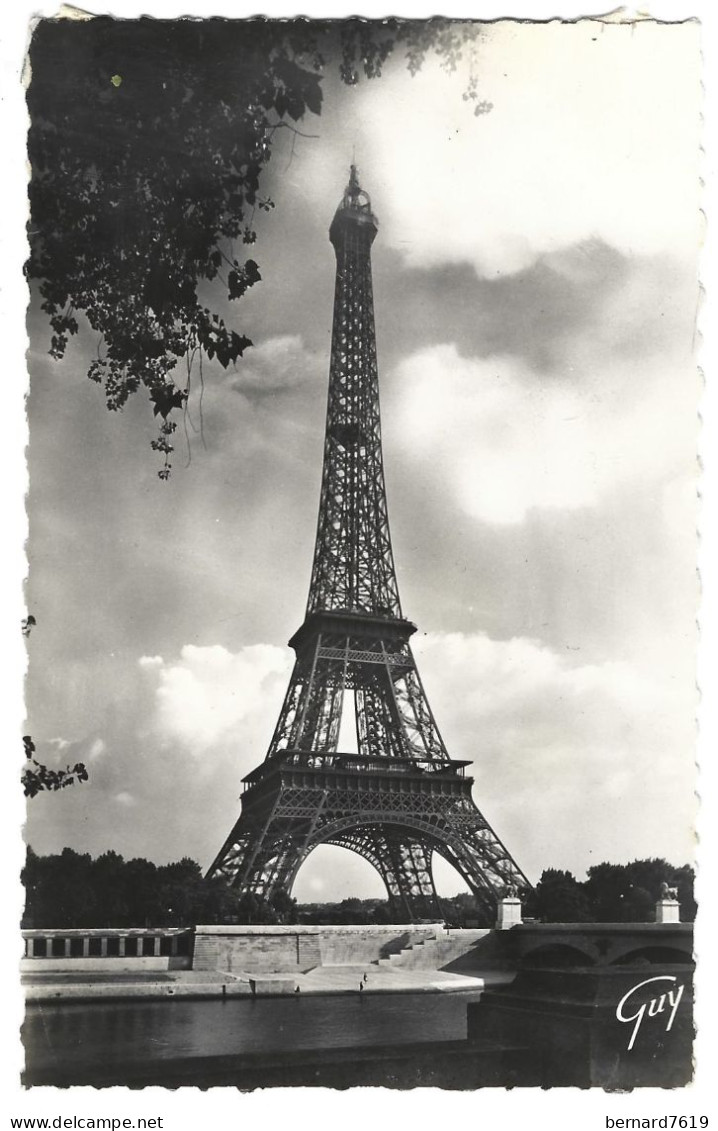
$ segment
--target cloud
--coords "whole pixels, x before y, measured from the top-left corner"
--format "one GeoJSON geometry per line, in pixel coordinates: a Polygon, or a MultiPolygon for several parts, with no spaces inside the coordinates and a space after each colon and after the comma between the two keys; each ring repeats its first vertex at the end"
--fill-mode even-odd
{"type": "Polygon", "coordinates": [[[89,761],[95,761],[105,753],[107,749],[106,744],[102,738],[98,737],[90,745],[87,756],[89,761]]]}
{"type": "Polygon", "coordinates": [[[136,803],[135,799],[132,794],[123,791],[115,795],[114,801],[122,806],[133,807],[136,803]]]}
{"type": "Polygon", "coordinates": [[[428,695],[452,757],[472,759],[476,799],[490,821],[497,815],[497,831],[523,867],[540,858],[543,867],[568,859],[573,867],[589,865],[594,846],[599,859],[624,859],[645,855],[664,855],[682,862],[690,855],[695,811],[692,751],[695,691],[688,679],[681,685],[621,661],[585,662],[573,652],[562,654],[526,637],[497,642],[484,634],[436,633],[417,638],[415,650],[428,695]]]}
{"type": "MultiPolygon", "coordinates": [[[[65,762],[95,762],[107,752],[107,745],[102,737],[92,738],[88,736],[72,740],[62,737],[58,737],[37,741],[41,751],[48,746],[52,749],[52,755],[61,756],[65,762]]],[[[45,759],[47,755],[41,752],[41,759],[45,759]]],[[[57,761],[53,756],[52,762],[57,761]]]]}
{"type": "Polygon", "coordinates": [[[391,300],[395,313],[386,345],[401,355],[441,342],[455,342],[462,354],[478,357],[507,354],[521,358],[547,381],[568,373],[578,382],[613,358],[629,359],[637,364],[667,353],[685,355],[691,347],[697,305],[698,287],[695,259],[668,256],[628,257],[598,240],[587,240],[557,252],[540,255],[530,267],[511,275],[482,279],[465,263],[402,270],[402,288],[396,288],[391,300]]]}
{"type": "Polygon", "coordinates": [[[71,746],[71,741],[62,737],[56,737],[47,740],[50,745],[54,746],[58,753],[62,753],[71,746]]]}
{"type": "Polygon", "coordinates": [[[231,382],[231,388],[245,395],[252,396],[272,395],[299,387],[316,375],[318,359],[306,351],[301,335],[288,334],[270,338],[249,350],[238,365],[236,378],[231,382]]]}
{"type": "Polygon", "coordinates": [[[700,95],[697,27],[667,28],[652,22],[613,26],[581,21],[573,24],[518,25],[503,22],[487,30],[476,59],[466,56],[452,77],[428,60],[409,85],[399,68],[366,91],[355,115],[367,139],[357,150],[371,154],[366,180],[367,188],[377,185],[376,202],[388,239],[413,265],[471,261],[481,276],[521,271],[539,255],[588,238],[598,238],[630,254],[698,245],[700,95]],[[471,104],[461,100],[473,70],[483,95],[495,105],[490,114],[474,118],[471,104]]]}
{"type": "Polygon", "coordinates": [[[392,379],[395,403],[390,410],[402,427],[393,426],[392,442],[400,443],[408,460],[418,460],[443,475],[463,513],[486,523],[514,524],[523,522],[531,508],[572,510],[595,506],[613,491],[680,474],[694,474],[693,457],[696,429],[694,386],[677,381],[674,369],[656,367],[638,394],[633,373],[627,365],[602,372],[600,381],[539,380],[527,365],[508,355],[479,359],[461,357],[453,343],[428,348],[402,361],[392,379]]]}
{"type": "Polygon", "coordinates": [[[154,725],[165,741],[178,740],[197,757],[219,744],[223,745],[231,739],[243,746],[258,726],[265,730],[269,719],[273,722],[281,701],[281,693],[291,670],[290,654],[284,649],[268,645],[248,645],[235,654],[218,645],[203,647],[187,644],[181,649],[179,661],[154,664],[148,669],[157,679],[154,725]]]}

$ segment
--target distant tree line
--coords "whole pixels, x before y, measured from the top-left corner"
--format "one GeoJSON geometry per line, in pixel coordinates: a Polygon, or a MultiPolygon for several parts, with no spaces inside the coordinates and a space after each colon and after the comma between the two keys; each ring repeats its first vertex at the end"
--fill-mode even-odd
{"type": "Polygon", "coordinates": [[[624,865],[601,863],[588,869],[586,881],[580,882],[570,872],[553,869],[545,869],[534,891],[524,905],[524,914],[545,922],[650,922],[654,919],[655,906],[664,883],[677,889],[682,921],[693,921],[696,913],[693,870],[688,864],[677,868],[659,858],[632,861],[624,865]]]}
{"type": "Polygon", "coordinates": [[[96,858],[65,848],[59,855],[37,856],[30,847],[22,877],[26,890],[26,903],[23,925],[28,928],[182,926],[223,921],[233,913],[237,900],[224,882],[204,879],[199,864],[188,858],[160,866],[141,858],[127,860],[111,850],[96,858]]]}
{"type": "Polygon", "coordinates": [[[297,905],[300,922],[310,925],[355,925],[388,924],[396,922],[396,916],[393,914],[388,900],[375,898],[363,899],[348,897],[339,902],[321,902],[297,905]]]}
{"type": "MultiPolygon", "coordinates": [[[[22,877],[27,896],[23,924],[25,928],[71,928],[191,926],[200,923],[273,924],[387,924],[398,921],[387,900],[347,898],[339,902],[301,904],[281,889],[268,899],[251,894],[240,897],[223,879],[203,877],[199,864],[188,858],[161,866],[141,858],[127,860],[111,850],[95,858],[66,848],[58,855],[38,856],[30,847],[22,877]]],[[[683,922],[694,920],[696,908],[693,892],[693,870],[688,866],[676,868],[661,859],[648,859],[621,865],[605,863],[589,868],[586,881],[578,882],[570,872],[547,868],[535,888],[524,901],[524,916],[548,922],[651,922],[663,882],[677,888],[683,922]]],[[[464,893],[440,900],[444,921],[455,926],[485,925],[482,915],[472,894],[464,893]]]]}

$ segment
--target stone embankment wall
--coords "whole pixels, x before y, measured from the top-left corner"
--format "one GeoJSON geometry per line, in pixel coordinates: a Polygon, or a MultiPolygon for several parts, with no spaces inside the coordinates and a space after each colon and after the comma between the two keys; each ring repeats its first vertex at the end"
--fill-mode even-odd
{"type": "Polygon", "coordinates": [[[413,925],[359,926],[199,926],[195,929],[153,929],[24,930],[25,955],[22,972],[80,972],[191,969],[241,975],[292,973],[305,972],[315,968],[378,964],[380,968],[471,970],[491,962],[494,931],[478,930],[447,930],[441,923],[413,925]]]}
{"type": "Polygon", "coordinates": [[[199,970],[218,970],[230,972],[281,972],[290,970],[305,971],[320,966],[368,964],[398,953],[414,944],[432,939],[442,930],[441,924],[415,926],[278,926],[234,927],[198,926],[195,932],[193,968],[199,970]]]}

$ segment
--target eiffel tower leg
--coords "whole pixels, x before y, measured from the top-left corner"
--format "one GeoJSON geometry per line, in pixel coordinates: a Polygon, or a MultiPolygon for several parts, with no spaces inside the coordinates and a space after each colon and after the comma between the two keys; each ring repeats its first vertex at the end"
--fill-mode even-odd
{"type": "Polygon", "coordinates": [[[229,885],[245,890],[251,890],[257,894],[261,893],[256,881],[252,883],[249,878],[252,874],[255,862],[262,849],[277,806],[277,801],[264,817],[241,815],[207,873],[207,878],[223,878],[229,885]]]}
{"type": "Polygon", "coordinates": [[[444,843],[436,845],[436,852],[462,876],[476,900],[478,908],[486,919],[486,926],[493,925],[495,920],[498,894],[486,881],[481,873],[477,871],[473,861],[444,843]]]}
{"type": "Polygon", "coordinates": [[[296,874],[308,851],[328,794],[325,789],[295,789],[290,787],[281,789],[267,801],[243,811],[232,833],[209,871],[208,876],[222,876],[236,889],[268,898],[278,889],[290,890],[296,874]]]}
{"type": "Polygon", "coordinates": [[[395,875],[401,890],[404,902],[408,903],[412,919],[441,917],[440,907],[433,881],[431,864],[432,847],[422,841],[401,839],[394,847],[395,875]]]}
{"type": "Polygon", "coordinates": [[[443,858],[462,875],[470,888],[486,918],[487,925],[493,925],[496,916],[497,902],[510,885],[520,889],[528,886],[525,878],[489,829],[462,830],[460,838],[453,836],[436,845],[436,849],[443,858]]]}

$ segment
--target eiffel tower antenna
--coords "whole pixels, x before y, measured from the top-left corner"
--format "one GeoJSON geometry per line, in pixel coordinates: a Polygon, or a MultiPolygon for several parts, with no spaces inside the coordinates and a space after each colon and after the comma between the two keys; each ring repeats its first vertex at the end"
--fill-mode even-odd
{"type": "Polygon", "coordinates": [[[432,874],[432,856],[436,851],[464,877],[491,924],[496,900],[506,892],[531,886],[473,801],[467,761],[450,759],[427,700],[408,641],[417,628],[402,615],[390,537],[383,467],[370,252],[379,227],[353,162],[348,183],[328,232],[337,263],[327,413],[321,491],[312,574],[304,622],[289,642],[297,659],[265,761],[245,776],[241,814],[207,874],[226,878],[240,894],[252,893],[269,898],[280,889],[290,892],[301,865],[316,846],[327,843],[353,850],[371,863],[383,878],[397,922],[441,915],[432,874]],[[353,692],[358,752],[350,753],[337,749],[345,692],[353,692]]]}

